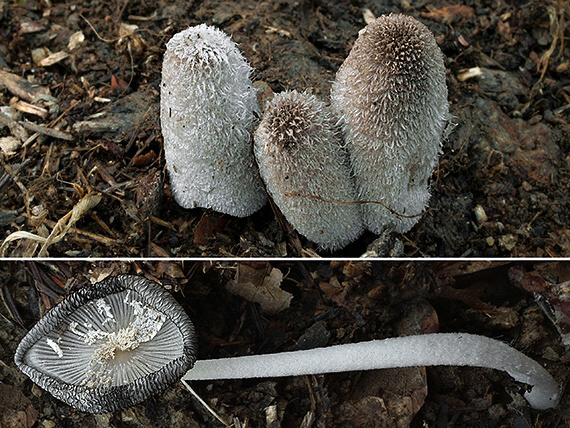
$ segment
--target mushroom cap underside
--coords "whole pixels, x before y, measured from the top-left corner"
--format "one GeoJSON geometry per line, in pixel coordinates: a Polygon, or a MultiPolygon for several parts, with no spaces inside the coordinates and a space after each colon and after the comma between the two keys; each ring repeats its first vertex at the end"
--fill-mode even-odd
{"type": "Polygon", "coordinates": [[[62,401],[82,411],[94,413],[103,413],[132,406],[151,396],[159,393],[178,380],[193,366],[196,358],[196,340],[193,325],[183,309],[168,292],[152,281],[136,276],[121,275],[107,278],[91,286],[87,286],[72,294],[51,310],[31,329],[18,346],[15,356],[16,365],[38,385],[62,401]]]}

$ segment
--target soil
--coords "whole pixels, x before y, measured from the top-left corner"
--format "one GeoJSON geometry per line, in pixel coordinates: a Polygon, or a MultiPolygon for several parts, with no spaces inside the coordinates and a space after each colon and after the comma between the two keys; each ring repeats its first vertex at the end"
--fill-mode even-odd
{"type": "Polygon", "coordinates": [[[280,1],[249,2],[125,0],[113,3],[96,1],[0,1],[0,101],[4,114],[0,134],[3,149],[0,153],[0,236],[4,256],[162,257],[227,256],[246,257],[327,256],[354,257],[364,254],[385,256],[508,256],[557,257],[570,255],[570,133],[569,6],[561,0],[537,1],[477,0],[454,6],[442,1],[280,1]],[[341,251],[325,252],[295,232],[270,204],[244,220],[200,209],[183,209],[172,199],[165,171],[159,116],[161,63],[166,43],[172,35],[190,25],[202,23],[216,25],[231,35],[255,70],[254,77],[262,98],[287,89],[306,90],[327,101],[331,83],[365,22],[365,16],[403,12],[418,18],[432,30],[445,56],[451,109],[456,126],[444,144],[442,157],[432,179],[432,199],[422,220],[408,234],[377,237],[369,232],[341,251]],[[16,108],[19,115],[9,120],[5,117],[16,108]]]}
{"type": "MultiPolygon", "coordinates": [[[[129,262],[112,261],[82,262],[0,262],[3,304],[0,309],[0,425],[4,427],[223,427],[179,382],[162,393],[128,409],[98,416],[79,412],[41,390],[16,368],[13,359],[16,347],[29,328],[68,293],[114,274],[137,274],[159,282],[180,302],[194,323],[198,338],[198,359],[271,353],[415,334],[442,332],[469,332],[504,341],[542,364],[565,388],[570,375],[570,312],[568,308],[568,285],[570,281],[570,262],[499,262],[477,261],[452,262],[285,261],[270,262],[173,262],[163,261],[129,262]],[[269,310],[266,303],[255,303],[236,294],[254,282],[260,293],[275,286],[291,296],[276,310],[269,310]],[[549,306],[555,310],[556,316],[542,310],[549,306]]],[[[471,367],[427,367],[250,380],[194,381],[192,387],[228,425],[236,427],[435,427],[473,427],[558,428],[570,426],[570,396],[566,387],[557,408],[543,411],[531,410],[521,394],[526,389],[503,372],[471,367]]]]}

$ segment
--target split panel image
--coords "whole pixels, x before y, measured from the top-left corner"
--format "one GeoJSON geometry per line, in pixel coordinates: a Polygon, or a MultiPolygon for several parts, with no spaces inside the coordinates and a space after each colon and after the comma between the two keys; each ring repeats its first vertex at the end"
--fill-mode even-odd
{"type": "Polygon", "coordinates": [[[468,426],[475,424],[518,426],[522,420],[548,428],[569,423],[567,385],[570,338],[568,303],[570,262],[488,261],[431,262],[403,261],[211,261],[5,261],[0,263],[3,303],[0,309],[0,425],[11,428],[20,419],[30,426],[66,426],[309,427],[375,427],[468,426]]]}

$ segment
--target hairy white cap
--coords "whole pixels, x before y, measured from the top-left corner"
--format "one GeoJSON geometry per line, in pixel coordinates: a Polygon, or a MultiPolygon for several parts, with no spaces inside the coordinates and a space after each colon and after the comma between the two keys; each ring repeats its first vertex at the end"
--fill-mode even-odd
{"type": "Polygon", "coordinates": [[[325,104],[311,95],[294,91],[286,91],[275,96],[267,108],[254,137],[254,151],[261,175],[266,185],[266,189],[287,219],[298,232],[325,249],[339,249],[356,239],[363,231],[360,206],[356,201],[356,192],[351,179],[347,156],[343,148],[339,130],[331,113],[325,104]]]}
{"type": "Polygon", "coordinates": [[[443,55],[429,29],[412,17],[395,13],[379,17],[362,30],[349,55],[338,71],[331,92],[332,106],[341,118],[358,191],[361,201],[373,201],[362,206],[365,226],[374,233],[381,233],[386,227],[395,226],[395,231],[405,233],[418,221],[429,200],[428,180],[438,162],[444,130],[450,117],[448,107],[443,55]]]}
{"type": "Polygon", "coordinates": [[[187,29],[174,35],[168,43],[163,62],[161,92],[161,120],[166,162],[169,171],[173,196],[180,205],[186,208],[201,207],[240,217],[248,216],[262,207],[266,201],[266,195],[256,169],[252,150],[251,135],[260,111],[255,92],[250,77],[252,69],[229,36],[219,29],[202,24],[187,29]]]}

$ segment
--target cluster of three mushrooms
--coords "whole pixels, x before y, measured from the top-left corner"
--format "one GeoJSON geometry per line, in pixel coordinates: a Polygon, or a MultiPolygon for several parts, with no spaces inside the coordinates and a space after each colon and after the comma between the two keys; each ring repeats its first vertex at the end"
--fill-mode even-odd
{"type": "Polygon", "coordinates": [[[476,366],[504,370],[516,380],[532,386],[525,396],[531,406],[538,409],[555,408],[559,398],[560,386],[541,365],[508,345],[482,336],[461,333],[431,334],[386,339],[307,350],[263,355],[196,361],[197,343],[193,325],[181,306],[160,285],[141,277],[121,275],[85,287],[68,297],[44,315],[22,340],[16,351],[15,360],[18,367],[37,384],[55,397],[80,410],[93,413],[103,413],[129,407],[161,392],[178,380],[225,379],[287,376],[412,366],[441,365],[476,366]]]}
{"type": "Polygon", "coordinates": [[[161,116],[166,160],[174,198],[185,208],[203,207],[238,216],[247,216],[258,210],[265,202],[266,197],[260,175],[267,191],[288,220],[300,233],[328,250],[340,248],[355,240],[366,228],[378,234],[391,225],[398,232],[406,232],[417,222],[429,199],[428,181],[438,160],[444,129],[449,118],[443,56],[432,34],[426,26],[409,16],[392,14],[380,17],[363,29],[348,57],[339,70],[331,92],[331,108],[310,94],[287,91],[276,95],[267,106],[255,133],[253,151],[250,142],[259,109],[250,76],[252,71],[235,44],[222,31],[203,24],[178,33],[168,42],[163,64],[161,104],[161,116]]]}

